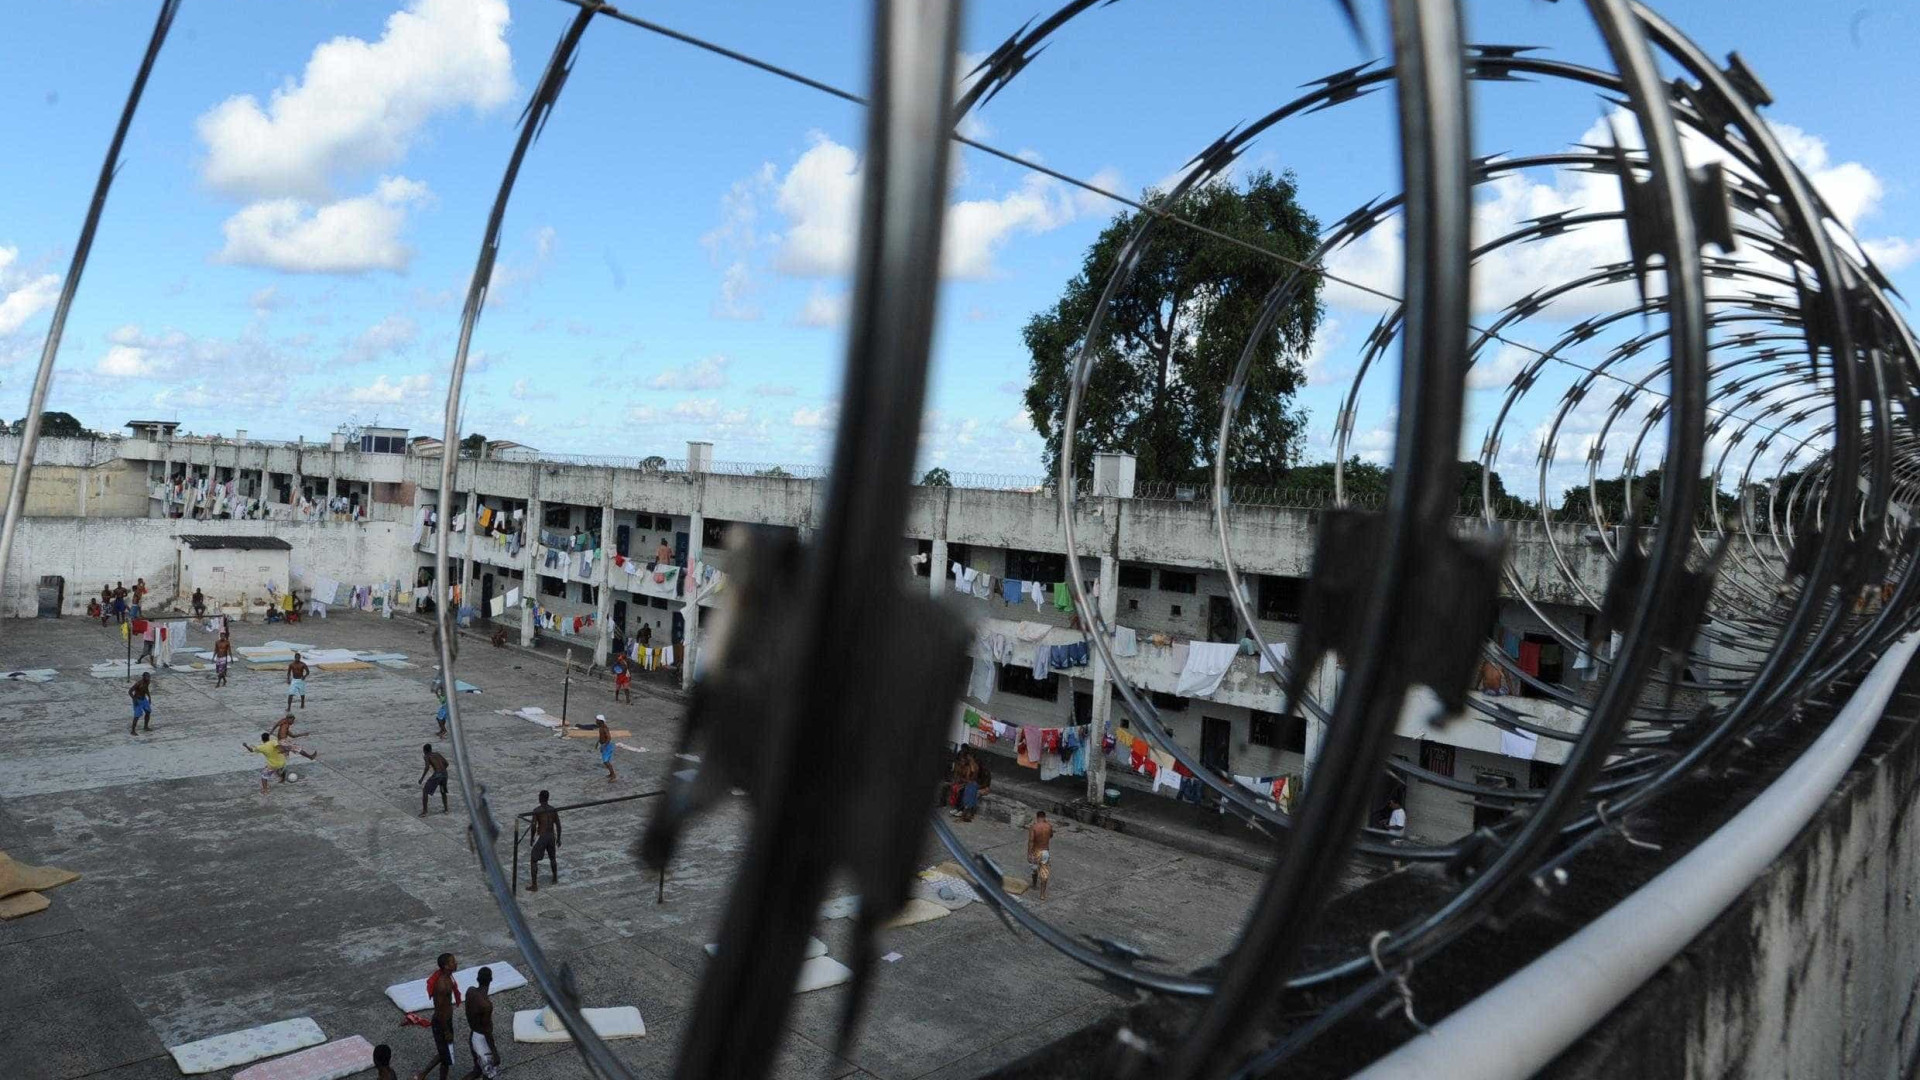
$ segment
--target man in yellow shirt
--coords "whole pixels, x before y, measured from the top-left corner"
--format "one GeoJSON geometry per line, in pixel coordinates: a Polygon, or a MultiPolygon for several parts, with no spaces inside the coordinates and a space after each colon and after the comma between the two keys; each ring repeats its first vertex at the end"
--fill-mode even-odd
{"type": "Polygon", "coordinates": [[[277,777],[282,784],[287,780],[286,768],[287,758],[285,751],[269,732],[261,732],[261,743],[256,745],[242,744],[248,752],[261,754],[266,761],[259,773],[261,794],[267,794],[269,780],[277,777]]]}

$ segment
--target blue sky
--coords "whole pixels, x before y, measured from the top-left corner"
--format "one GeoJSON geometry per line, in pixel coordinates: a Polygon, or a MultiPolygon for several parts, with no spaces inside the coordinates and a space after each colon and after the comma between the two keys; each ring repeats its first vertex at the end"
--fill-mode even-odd
{"type": "MultiPolygon", "coordinates": [[[[253,5],[187,0],[147,92],[62,348],[52,404],[109,429],[134,416],[175,417],[194,430],[317,436],[352,418],[435,432],[467,278],[519,111],[572,7],[550,0],[431,0],[253,5]]],[[[636,29],[601,20],[588,32],[577,67],[517,189],[469,383],[468,428],[562,452],[680,457],[687,439],[711,439],[721,460],[814,463],[824,459],[833,421],[861,122],[858,108],[636,29]]],[[[1299,84],[1366,59],[1327,0],[1185,4],[1130,0],[1086,13],[972,123],[985,140],[1130,193],[1165,179],[1221,132],[1296,95],[1299,84]]],[[[1768,114],[1908,292],[1920,233],[1914,57],[1920,14],[1904,5],[1671,0],[1660,8],[1715,57],[1737,47],[1776,97],[1768,114]]],[[[0,5],[0,341],[0,393],[17,416],[91,185],[157,5],[117,0],[0,5]]],[[[1114,207],[971,151],[962,154],[924,463],[980,473],[1038,474],[1040,442],[1021,412],[1023,320],[1051,303],[1114,207]]],[[[1255,144],[1244,167],[1294,168],[1307,205],[1327,223],[1393,186],[1390,101],[1383,94],[1282,125],[1255,144]]],[[[656,3],[636,12],[864,92],[865,4],[656,3]]],[[[1477,95],[1480,152],[1554,151],[1589,133],[1606,109],[1589,91],[1488,86],[1477,95]]],[[[1546,45],[1563,60],[1599,62],[1583,4],[1505,0],[1468,5],[1473,40],[1546,45]]],[[[1330,425],[1376,308],[1336,294],[1303,403],[1312,417],[1307,459],[1327,456],[1330,425]]],[[[980,55],[1049,6],[1029,0],[970,5],[965,46],[980,55]]],[[[1363,396],[1354,449],[1383,456],[1395,403],[1378,370],[1363,396]]],[[[1545,175],[1482,197],[1533,209],[1584,194],[1545,175]]],[[[1524,470],[1549,404],[1531,399],[1519,409],[1502,455],[1524,470]]],[[[1390,244],[1343,254],[1353,272],[1393,288],[1390,244]]],[[[1476,448],[1506,376],[1494,371],[1475,392],[1467,439],[1476,448]]],[[[1485,287],[1501,296],[1543,268],[1518,259],[1485,287]]],[[[1604,252],[1605,237],[1535,262],[1604,252]]]]}

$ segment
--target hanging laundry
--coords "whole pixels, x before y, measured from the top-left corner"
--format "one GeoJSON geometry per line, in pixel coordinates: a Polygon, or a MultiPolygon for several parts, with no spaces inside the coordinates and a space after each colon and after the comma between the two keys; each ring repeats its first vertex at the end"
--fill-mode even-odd
{"type": "Polygon", "coordinates": [[[992,579],[991,575],[980,573],[975,575],[971,588],[972,595],[978,598],[984,599],[990,596],[992,579]]]}
{"type": "Polygon", "coordinates": [[[1119,626],[1115,626],[1112,631],[1112,651],[1116,657],[1132,657],[1138,655],[1138,643],[1135,629],[1119,626]]]}
{"type": "Polygon", "coordinates": [[[1057,610],[1064,612],[1071,611],[1073,607],[1071,591],[1065,582],[1053,584],[1053,603],[1057,610]]]}
{"type": "Polygon", "coordinates": [[[1217,691],[1238,649],[1237,643],[1191,642],[1174,691],[1178,697],[1209,697],[1217,691]]]}
{"type": "Polygon", "coordinates": [[[1039,764],[1033,751],[1038,744],[1039,733],[1037,728],[1030,726],[1022,726],[1016,747],[1017,753],[1017,764],[1026,768],[1038,768],[1039,764]]]}
{"type": "Polygon", "coordinates": [[[1505,756],[1529,761],[1534,760],[1537,748],[1537,736],[1530,732],[1522,731],[1509,731],[1501,729],[1501,753],[1505,756]]]}
{"type": "Polygon", "coordinates": [[[1033,642],[1043,639],[1050,632],[1051,627],[1042,623],[1023,621],[1016,628],[1015,635],[1020,641],[1033,642]]]}
{"type": "Polygon", "coordinates": [[[1001,592],[1003,600],[1009,604],[1017,604],[1023,596],[1024,583],[1013,579],[1005,579],[1002,583],[1001,592]]]}
{"type": "Polygon", "coordinates": [[[977,657],[973,661],[971,678],[967,695],[982,703],[989,703],[994,689],[996,668],[989,660],[977,657]]]}
{"type": "Polygon", "coordinates": [[[1277,659],[1283,665],[1288,662],[1289,652],[1288,643],[1281,642],[1277,643],[1269,643],[1271,651],[1261,650],[1258,668],[1259,673],[1272,673],[1278,670],[1273,661],[1277,659]]]}
{"type": "Polygon", "coordinates": [[[1532,642],[1522,642],[1519,648],[1518,665],[1524,673],[1537,678],[1540,674],[1542,647],[1540,643],[1532,642]]]}
{"type": "Polygon", "coordinates": [[[1032,673],[1035,680],[1044,680],[1051,674],[1051,660],[1049,647],[1043,644],[1035,644],[1033,648],[1032,673]]]}

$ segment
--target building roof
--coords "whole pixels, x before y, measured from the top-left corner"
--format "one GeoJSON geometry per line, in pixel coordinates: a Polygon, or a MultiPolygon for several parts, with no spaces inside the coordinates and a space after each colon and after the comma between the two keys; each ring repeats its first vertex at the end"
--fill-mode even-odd
{"type": "Polygon", "coordinates": [[[291,550],[291,544],[278,537],[255,535],[224,535],[191,534],[179,536],[181,541],[194,550],[211,549],[266,550],[291,550]]]}

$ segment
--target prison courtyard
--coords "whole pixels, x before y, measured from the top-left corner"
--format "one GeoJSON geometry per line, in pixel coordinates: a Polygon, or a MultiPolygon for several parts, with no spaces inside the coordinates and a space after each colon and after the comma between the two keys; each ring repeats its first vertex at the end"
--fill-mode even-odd
{"type": "MultiPolygon", "coordinates": [[[[468,966],[503,961],[529,972],[481,878],[456,777],[450,813],[420,817],[421,744],[435,739],[432,636],[426,621],[347,612],[290,626],[234,622],[235,646],[280,642],[405,656],[407,660],[311,674],[296,728],[319,760],[292,759],[296,781],[259,792],[260,758],[245,749],[283,713],[286,672],[236,660],[225,688],[208,671],[157,671],[152,734],[128,735],[127,678],[90,676],[89,665],[126,655],[118,629],[75,618],[12,621],[7,628],[9,665],[58,672],[50,681],[0,681],[0,849],[21,862],[77,871],[80,880],[47,892],[48,910],[0,924],[0,1059],[14,1080],[143,1080],[180,1075],[167,1047],[296,1017],[312,1017],[330,1040],[358,1034],[393,1047],[395,1069],[405,1077],[433,1056],[428,1030],[406,1025],[384,988],[426,975],[443,950],[468,966]]],[[[835,1051],[846,986],[800,994],[783,1042],[780,1076],[954,1079],[984,1074],[1130,1000],[975,902],[938,919],[889,931],[867,1019],[853,1045],[835,1051]]],[[[703,817],[661,883],[629,854],[650,803],[643,799],[565,813],[558,885],[518,899],[552,960],[573,966],[586,1006],[637,1006],[647,1036],[610,1044],[641,1075],[662,1075],[671,1065],[745,840],[745,798],[703,817]]],[[[543,788],[558,806],[660,790],[684,705],[676,686],[637,679],[632,705],[613,703],[611,684],[532,651],[464,639],[458,676],[480,690],[458,696],[476,774],[502,817],[532,808],[543,788]],[[589,739],[567,738],[507,712],[534,705],[558,717],[564,692],[572,721],[604,713],[623,736],[610,783],[589,739]]],[[[1226,950],[1259,881],[1246,865],[1062,820],[1050,893],[1044,913],[1071,931],[1116,938],[1181,967],[1202,963],[1226,950]]],[[[506,1076],[527,1080],[588,1075],[571,1045],[512,1043],[510,1013],[544,1004],[532,986],[496,995],[506,1076]]],[[[1018,804],[1002,816],[955,825],[968,843],[1010,869],[1025,865],[1018,804]]],[[[852,919],[819,925],[829,956],[851,956],[852,919]]],[[[209,635],[195,628],[184,647],[208,647],[209,635]]],[[[948,858],[929,842],[925,866],[948,858]]]]}

